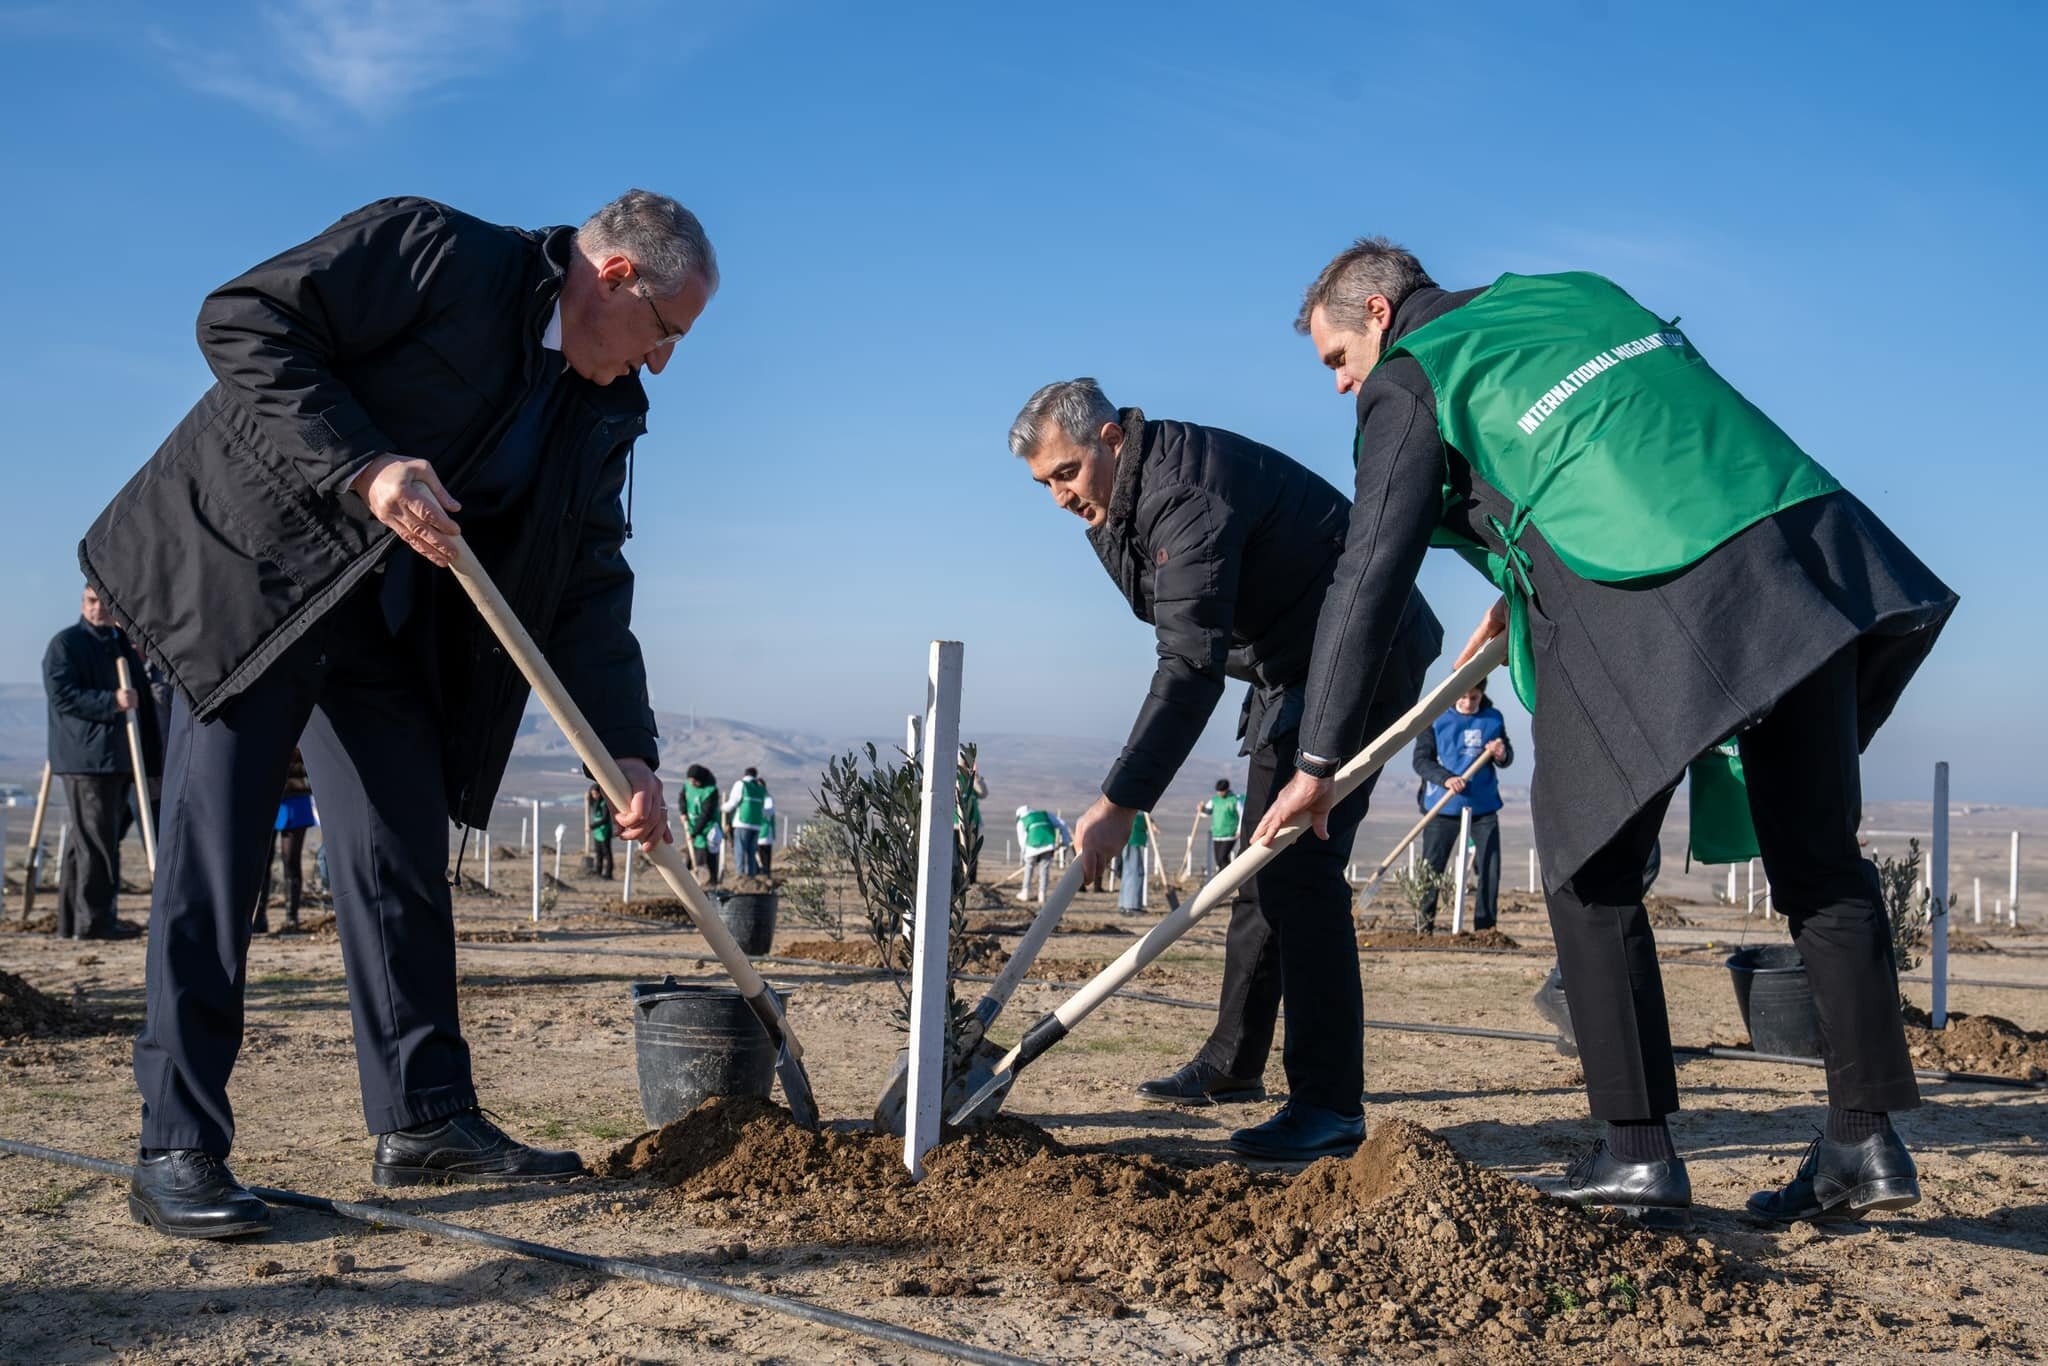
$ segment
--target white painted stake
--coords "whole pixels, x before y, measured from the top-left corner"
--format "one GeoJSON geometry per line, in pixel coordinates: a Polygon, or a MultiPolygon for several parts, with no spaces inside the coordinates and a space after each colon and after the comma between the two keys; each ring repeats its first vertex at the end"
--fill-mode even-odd
{"type": "Polygon", "coordinates": [[[492,887],[492,837],[488,825],[483,830],[483,868],[482,881],[484,889],[488,892],[492,887]]]}
{"type": "Polygon", "coordinates": [[[1729,865],[1727,873],[1726,901],[1731,906],[1736,903],[1737,891],[1737,880],[1736,869],[1734,865],[1729,865]]]}
{"type": "Polygon", "coordinates": [[[906,736],[904,750],[905,754],[913,758],[920,755],[920,717],[913,713],[906,716],[906,736]]]}
{"type": "Polygon", "coordinates": [[[1949,767],[1946,761],[1935,764],[1930,861],[1928,867],[1930,906],[1930,934],[1931,1024],[1936,1031],[1945,1028],[1947,1016],[1948,961],[1948,919],[1947,915],[1949,846],[1949,767]]]}
{"type": "Polygon", "coordinates": [[[1411,841],[1407,851],[1407,872],[1410,877],[1414,876],[1416,868],[1417,852],[1415,843],[1411,841]]]}
{"type": "MultiPolygon", "coordinates": [[[[1528,891],[1532,896],[1538,892],[1538,865],[1536,852],[1532,845],[1528,852],[1528,891]]],[[[1732,872],[1731,874],[1731,888],[1732,884],[1732,872]]]]}
{"type": "Polygon", "coordinates": [[[559,822],[555,829],[555,844],[553,868],[553,875],[556,881],[560,882],[562,847],[566,830],[566,825],[559,822]]]}
{"type": "Polygon", "coordinates": [[[1459,834],[1456,849],[1456,869],[1454,883],[1454,899],[1452,911],[1452,935],[1462,932],[1464,904],[1467,880],[1467,846],[1470,836],[1471,810],[1468,804],[1461,813],[1459,834]]]}
{"type": "Polygon", "coordinates": [[[2021,836],[2019,831],[2013,831],[2011,835],[2008,896],[2006,902],[2010,918],[2010,927],[2017,927],[2020,898],[2019,893],[2019,877],[2021,836]]]}
{"type": "Polygon", "coordinates": [[[68,841],[68,820],[60,825],[60,833],[56,849],[56,864],[57,872],[52,881],[53,886],[61,888],[64,874],[66,846],[68,841]]]}
{"type": "Polygon", "coordinates": [[[1004,863],[1007,864],[1011,861],[1012,851],[1012,841],[1006,837],[1004,847],[1004,863]]]}
{"type": "Polygon", "coordinates": [[[957,753],[964,647],[959,641],[933,641],[930,648],[921,810],[916,932],[913,951],[907,1091],[911,1102],[905,1130],[904,1164],[915,1180],[925,1175],[921,1160],[939,1139],[945,1082],[946,980],[954,856],[953,817],[955,789],[952,758],[957,753]]]}
{"type": "Polygon", "coordinates": [[[532,827],[534,834],[532,850],[532,891],[531,914],[533,922],[538,923],[541,914],[542,874],[539,804],[537,799],[532,802],[532,827]]]}
{"type": "Polygon", "coordinates": [[[1754,914],[1756,902],[1756,861],[1753,857],[1746,863],[1747,877],[1747,887],[1745,905],[1745,915],[1754,914]]]}
{"type": "Polygon", "coordinates": [[[585,857],[591,856],[593,852],[593,837],[587,809],[587,795],[586,795],[582,822],[583,834],[583,847],[582,852],[585,857]]]}
{"type": "Polygon", "coordinates": [[[520,824],[519,847],[522,851],[526,850],[527,846],[528,818],[522,814],[520,824]]]}
{"type": "Polygon", "coordinates": [[[1973,877],[1973,925],[1982,925],[1981,891],[1982,887],[1982,877],[1973,877]]]}
{"type": "Polygon", "coordinates": [[[621,899],[622,903],[631,903],[633,895],[633,869],[636,846],[634,840],[628,839],[625,844],[625,861],[621,899]]]}

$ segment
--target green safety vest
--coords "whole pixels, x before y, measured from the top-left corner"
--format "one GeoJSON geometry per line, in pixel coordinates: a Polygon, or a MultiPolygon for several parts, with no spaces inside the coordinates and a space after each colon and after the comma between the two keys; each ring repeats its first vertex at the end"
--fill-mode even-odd
{"type": "Polygon", "coordinates": [[[1382,359],[1408,354],[1420,364],[1435,389],[1440,435],[1513,506],[1509,525],[1492,527],[1508,549],[1499,557],[1441,528],[1434,543],[1455,547],[1504,592],[1510,609],[1510,671],[1517,694],[1532,711],[1536,705],[1534,663],[1527,635],[1528,555],[1516,545],[1523,530],[1534,524],[1567,569],[1591,581],[1622,582],[1684,569],[1754,523],[1795,504],[1836,491],[1840,484],[1710,367],[1677,327],[1643,308],[1612,282],[1589,272],[1539,276],[1504,275],[1483,293],[1390,346],[1382,359]]]}
{"type": "Polygon", "coordinates": [[[772,813],[766,813],[762,818],[757,839],[759,844],[766,845],[772,845],[775,841],[775,834],[778,817],[772,813]]]}
{"type": "Polygon", "coordinates": [[[958,791],[954,822],[956,828],[961,827],[963,810],[967,825],[974,829],[981,829],[983,822],[979,796],[974,791],[974,774],[956,770],[958,791]]]}
{"type": "Polygon", "coordinates": [[[1210,801],[1212,830],[1212,839],[1217,840],[1230,840],[1237,836],[1240,823],[1243,794],[1232,793],[1212,797],[1210,801]]]}
{"type": "Polygon", "coordinates": [[[1039,850],[1054,847],[1058,840],[1057,830],[1049,814],[1041,810],[1032,810],[1022,817],[1024,847],[1028,850],[1039,850]]]}
{"type": "Polygon", "coordinates": [[[1147,817],[1141,812],[1133,821],[1126,847],[1143,848],[1149,845],[1149,835],[1147,817]]]}
{"type": "Polygon", "coordinates": [[[732,817],[732,824],[758,827],[762,822],[768,789],[764,780],[756,779],[741,779],[741,794],[732,817]]]}
{"type": "MultiPolygon", "coordinates": [[[[708,804],[714,807],[718,799],[716,786],[700,786],[687,782],[683,786],[686,818],[690,827],[695,827],[708,804]]],[[[703,832],[695,835],[691,841],[693,847],[701,849],[708,847],[709,826],[703,832]]]]}
{"type": "Polygon", "coordinates": [[[587,798],[588,823],[594,840],[598,842],[608,842],[611,838],[611,812],[608,800],[601,795],[587,798]]]}

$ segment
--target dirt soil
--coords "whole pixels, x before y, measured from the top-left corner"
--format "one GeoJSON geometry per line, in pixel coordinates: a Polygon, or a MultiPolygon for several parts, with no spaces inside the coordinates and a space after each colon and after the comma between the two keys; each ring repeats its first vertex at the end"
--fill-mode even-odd
{"type": "Polygon", "coordinates": [[[1497,928],[1453,934],[1447,930],[1433,934],[1421,934],[1412,930],[1377,924],[1366,924],[1357,933],[1357,944],[1362,949],[1385,950],[1431,949],[1436,950],[1484,949],[1520,949],[1520,943],[1497,928]]]}
{"type": "Polygon", "coordinates": [[[103,1013],[80,1008],[46,994],[13,973],[0,970],[0,1040],[73,1038],[113,1033],[134,1028],[134,1021],[113,1018],[103,1013]]]}
{"type": "MultiPolygon", "coordinates": [[[[1748,1194],[1789,1180],[1825,1107],[1818,1069],[1687,1057],[1674,1133],[1695,1185],[1695,1227],[1682,1239],[1609,1224],[1538,1199],[1513,1178],[1555,1174],[1594,1137],[1577,1063],[1544,1044],[1374,1028],[1366,1035],[1368,1144],[1359,1157],[1288,1172],[1236,1162],[1227,1135],[1271,1115],[1288,1085],[1277,1046],[1263,1074],[1271,1100],[1186,1110],[1141,1105],[1132,1087],[1193,1057],[1214,1021],[1226,917],[1206,919],[1018,1080],[995,1130],[941,1145],[921,1186],[906,1184],[900,1144],[868,1138],[865,1125],[902,1046],[895,984],[839,965],[761,964],[787,1000],[828,1130],[800,1134],[768,1106],[690,1118],[675,1141],[619,1165],[662,1170],[548,1186],[386,1190],[373,1186],[339,946],[331,932],[259,938],[249,951],[246,1034],[233,1084],[236,1172],[246,1181],[401,1209],[595,1254],[633,1258],[1043,1361],[1310,1363],[1336,1359],[1681,1363],[2014,1361],[2048,1356],[2048,1090],[1926,1081],[1923,1107],[1897,1120],[1920,1165],[1923,1203],[1841,1235],[1759,1224],[1743,1212],[1748,1194]]],[[[122,1181],[0,1155],[0,1233],[11,1253],[0,1309],[0,1359],[45,1362],[507,1360],[903,1363],[923,1357],[760,1310],[281,1207],[267,1237],[224,1244],[173,1243],[131,1223],[122,1181]]],[[[723,981],[699,937],[678,922],[597,915],[619,888],[581,877],[532,928],[524,869],[499,899],[456,893],[461,1020],[483,1100],[519,1138],[603,1158],[642,1131],[629,988],[636,980],[723,981]]],[[[38,994],[0,998],[99,1016],[86,1033],[0,1033],[0,1135],[126,1161],[139,1139],[131,1038],[142,1009],[147,940],[83,944],[0,934],[0,966],[38,994]]],[[[1545,913],[1504,895],[1500,933],[1520,949],[1361,954],[1366,1013],[1372,1020],[1540,1030],[1529,1000],[1552,959],[1545,913]]],[[[1723,956],[1733,944],[1783,939],[1784,926],[1713,904],[1680,902],[1684,925],[1657,929],[1675,1036],[1689,1045],[1742,1035],[1723,956]]],[[[1972,958],[1935,1066],[2000,1070],[1978,1030],[2036,1051],[2048,1022],[2048,954],[2010,951],[2023,939],[1982,927],[2006,952],[1972,958]]],[[[1116,916],[1113,894],[1080,897],[1047,971],[1092,971],[1152,921],[1116,916]]],[[[1005,1046],[1072,987],[1026,984],[994,1031],[1005,1046]]],[[[812,957],[822,939],[808,927],[779,948],[812,957]]],[[[853,929],[860,912],[836,892],[827,909],[853,929]]],[[[143,899],[125,897],[121,916],[146,925],[143,899]]]]}
{"type": "Polygon", "coordinates": [[[1945,1030],[1934,1031],[1929,1014],[1914,1007],[1907,1012],[1907,1041],[1912,1058],[1917,1067],[2012,1077],[2032,1081],[2048,1081],[2048,1032],[2028,1030],[1997,1016],[1950,1013],[1945,1030]]]}

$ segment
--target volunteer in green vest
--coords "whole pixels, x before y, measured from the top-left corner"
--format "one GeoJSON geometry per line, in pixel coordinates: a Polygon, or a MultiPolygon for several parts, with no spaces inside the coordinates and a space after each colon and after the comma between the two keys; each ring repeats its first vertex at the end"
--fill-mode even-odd
{"type": "Polygon", "coordinates": [[[1733,734],[1747,779],[1747,800],[1765,869],[1809,974],[1822,1027],[1829,1100],[1826,1128],[1785,1188],[1752,1196],[1751,1210],[1777,1220],[1847,1220],[1918,1200],[1915,1167],[1889,1116],[1919,1103],[1899,1014],[1895,969],[1873,869],[1858,850],[1859,758],[1955,608],[1956,596],[1861,503],[1708,365],[1683,331],[1597,275],[1504,276],[1489,288],[1442,291],[1410,253],[1374,237],[1345,250],[1311,284],[1297,319],[1344,394],[1357,392],[1356,499],[1347,545],[1319,620],[1294,778],[1258,827],[1259,840],[1304,811],[1320,822],[1336,765],[1363,746],[1363,703],[1428,545],[1452,545],[1503,591],[1462,656],[1506,630],[1513,686],[1533,712],[1532,808],[1546,895],[1592,1110],[1606,1134],[1553,1185],[1562,1198],[1671,1217],[1690,1204],[1690,1181],[1665,1121],[1679,1107],[1664,996],[1642,879],[1674,787],[1694,759],[1733,734]]]}
{"type": "Polygon", "coordinates": [[[1239,835],[1243,798],[1232,791],[1230,779],[1217,779],[1213,798],[1204,801],[1198,808],[1198,816],[1207,816],[1211,822],[1210,838],[1214,871],[1220,871],[1233,860],[1239,835]]]}
{"type": "Polygon", "coordinates": [[[1023,899],[1031,902],[1034,876],[1037,882],[1037,900],[1042,902],[1049,888],[1050,874],[1055,855],[1061,846],[1072,846],[1071,831],[1056,813],[1021,805],[1016,812],[1018,845],[1024,862],[1023,899]]]}
{"type": "Polygon", "coordinates": [[[954,819],[956,831],[965,829],[971,837],[963,838],[967,881],[972,884],[978,881],[978,864],[983,842],[981,837],[984,827],[980,801],[990,793],[985,779],[980,775],[977,762],[970,759],[967,749],[962,747],[957,764],[958,799],[954,819]]]}
{"type": "Polygon", "coordinates": [[[683,790],[686,832],[692,861],[704,885],[713,886],[719,883],[720,865],[719,853],[712,840],[720,826],[721,806],[716,778],[704,765],[692,764],[686,769],[683,790]]]}
{"type": "Polygon", "coordinates": [[[612,841],[613,828],[611,807],[601,788],[593,783],[586,795],[586,816],[592,844],[592,873],[607,881],[614,876],[612,841]]]}
{"type": "Polygon", "coordinates": [[[1120,856],[1119,881],[1119,909],[1124,912],[1141,913],[1146,911],[1150,854],[1149,844],[1148,815],[1142,812],[1133,818],[1126,845],[1120,856]]]}
{"type": "Polygon", "coordinates": [[[759,876],[758,842],[759,832],[770,800],[767,784],[760,778],[756,769],[749,766],[728,794],[724,825],[737,855],[737,876],[759,876]]]}
{"type": "Polygon", "coordinates": [[[772,877],[772,863],[777,831],[778,817],[774,807],[774,800],[771,794],[766,798],[761,825],[758,830],[756,842],[757,863],[761,877],[772,877]]]}

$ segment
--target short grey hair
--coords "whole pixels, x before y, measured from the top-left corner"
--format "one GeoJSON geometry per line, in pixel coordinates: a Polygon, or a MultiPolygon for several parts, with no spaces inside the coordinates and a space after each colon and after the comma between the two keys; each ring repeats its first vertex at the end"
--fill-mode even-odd
{"type": "Polygon", "coordinates": [[[1048,383],[1029,397],[1011,426],[1008,438],[1009,449],[1020,459],[1034,455],[1053,426],[1075,442],[1086,447],[1100,445],[1100,427],[1119,420],[1118,410],[1106,397],[1096,379],[1085,377],[1048,383]]]}
{"type": "Polygon", "coordinates": [[[698,218],[673,198],[635,187],[602,207],[577,230],[577,242],[587,255],[619,254],[631,261],[644,286],[640,292],[659,298],[668,298],[684,289],[693,274],[703,276],[709,293],[715,293],[720,279],[715,253],[698,218]]]}
{"type": "Polygon", "coordinates": [[[1414,290],[1436,285],[1413,254],[1383,236],[1361,237],[1326,265],[1306,292],[1295,323],[1296,332],[1308,335],[1311,315],[1317,307],[1322,307],[1334,325],[1356,330],[1367,320],[1367,300],[1376,295],[1386,298],[1391,308],[1397,308],[1414,290]]]}

